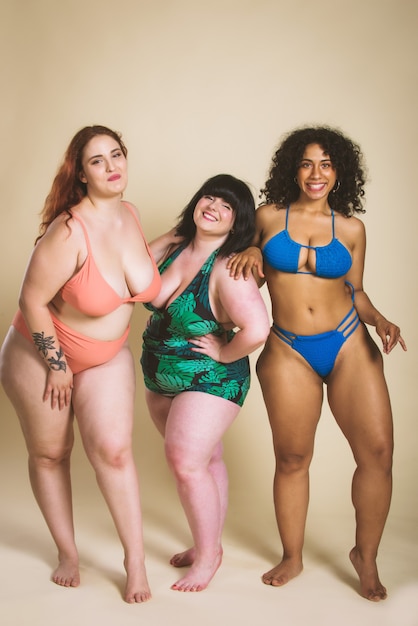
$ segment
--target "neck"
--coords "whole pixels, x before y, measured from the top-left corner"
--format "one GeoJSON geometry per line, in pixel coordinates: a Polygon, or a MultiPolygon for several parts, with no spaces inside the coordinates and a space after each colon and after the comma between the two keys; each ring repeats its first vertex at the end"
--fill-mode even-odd
{"type": "Polygon", "coordinates": [[[206,236],[199,233],[196,233],[194,238],[190,244],[191,251],[196,254],[204,256],[208,256],[215,250],[221,247],[226,240],[226,236],[220,237],[206,236]]]}
{"type": "Polygon", "coordinates": [[[329,215],[331,214],[331,210],[330,206],[328,202],[328,197],[322,198],[317,200],[313,200],[302,195],[298,199],[294,204],[295,208],[300,210],[304,210],[311,213],[323,213],[329,215]]]}
{"type": "Polygon", "coordinates": [[[88,194],[85,198],[87,208],[104,216],[109,215],[115,216],[115,213],[119,212],[121,207],[122,195],[120,194],[110,197],[104,197],[96,196],[88,194]]]}

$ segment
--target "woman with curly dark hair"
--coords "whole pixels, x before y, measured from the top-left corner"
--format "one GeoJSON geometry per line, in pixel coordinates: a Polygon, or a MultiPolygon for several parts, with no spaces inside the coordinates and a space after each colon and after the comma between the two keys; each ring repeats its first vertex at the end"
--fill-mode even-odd
{"type": "Polygon", "coordinates": [[[374,326],[383,343],[383,352],[388,354],[398,342],[406,350],[399,328],[384,317],[373,305],[363,289],[363,276],[366,240],[364,224],[352,214],[365,212],[362,205],[365,179],[360,148],[339,131],[326,127],[300,128],[287,135],[275,153],[269,177],[262,192],[266,201],[256,212],[256,234],[254,245],[229,261],[231,275],[248,277],[253,268],[260,282],[266,281],[272,303],[273,327],[256,366],[271,426],[276,460],[274,495],[276,516],[283,549],[282,561],[263,576],[263,583],[281,587],[303,569],[302,553],[309,496],[309,468],[314,448],[314,439],[323,401],[323,383],[327,385],[328,402],[338,425],[349,442],[356,464],[352,487],[352,498],[356,514],[356,540],[349,556],[360,579],[361,595],[372,601],[383,600],[387,594],[379,579],[376,563],[377,552],[390,505],[393,440],[391,407],[383,370],[383,357],[364,324],[374,326]]]}

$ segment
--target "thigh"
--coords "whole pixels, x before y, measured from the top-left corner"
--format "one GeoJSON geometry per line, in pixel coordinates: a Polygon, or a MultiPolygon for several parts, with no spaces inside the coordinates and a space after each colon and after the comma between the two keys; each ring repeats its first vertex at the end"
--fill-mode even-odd
{"type": "Polygon", "coordinates": [[[82,371],[75,376],[73,394],[73,405],[82,438],[87,451],[97,448],[108,447],[130,446],[133,427],[135,392],[135,372],[132,354],[126,343],[117,355],[107,363],[82,371]]]}
{"type": "Polygon", "coordinates": [[[393,436],[392,414],[389,395],[383,371],[383,358],[377,346],[364,326],[360,325],[354,334],[348,339],[343,351],[328,381],[328,398],[331,409],[338,424],[351,445],[355,457],[359,460],[362,455],[366,456],[380,450],[391,451],[393,436]]]}
{"type": "Polygon", "coordinates": [[[166,424],[165,436],[167,452],[175,450],[176,455],[187,459],[189,463],[195,463],[209,462],[226,431],[233,422],[241,408],[236,404],[223,398],[202,392],[183,392],[175,397],[172,402],[166,424]]]}
{"type": "Polygon", "coordinates": [[[323,397],[323,381],[304,359],[289,346],[271,333],[257,363],[257,373],[260,383],[272,431],[274,445],[277,450],[284,450],[303,455],[309,454],[312,450],[314,438],[322,407],[323,397]]]}
{"type": "Polygon", "coordinates": [[[1,378],[4,389],[14,407],[20,422],[29,453],[44,454],[53,456],[61,454],[64,449],[73,444],[73,413],[71,405],[62,409],[52,408],[50,402],[43,400],[48,371],[46,366],[38,355],[34,346],[12,327],[7,334],[1,350],[1,378]]]}
{"type": "Polygon", "coordinates": [[[149,390],[150,389],[145,389],[145,396],[150,416],[159,432],[164,438],[165,434],[166,423],[173,398],[162,395],[149,390]]]}

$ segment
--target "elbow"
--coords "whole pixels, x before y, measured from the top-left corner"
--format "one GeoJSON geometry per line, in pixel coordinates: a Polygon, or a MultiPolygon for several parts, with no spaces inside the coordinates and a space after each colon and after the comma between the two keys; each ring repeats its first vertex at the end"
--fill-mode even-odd
{"type": "Polygon", "coordinates": [[[261,324],[261,323],[257,325],[257,333],[255,337],[255,341],[257,344],[255,349],[261,347],[266,341],[270,331],[270,325],[268,320],[265,321],[265,322],[261,324]]]}
{"type": "Polygon", "coordinates": [[[43,310],[48,305],[40,302],[39,298],[35,297],[32,291],[27,291],[24,289],[21,290],[18,300],[18,305],[20,310],[25,318],[31,313],[38,310],[43,310]]]}

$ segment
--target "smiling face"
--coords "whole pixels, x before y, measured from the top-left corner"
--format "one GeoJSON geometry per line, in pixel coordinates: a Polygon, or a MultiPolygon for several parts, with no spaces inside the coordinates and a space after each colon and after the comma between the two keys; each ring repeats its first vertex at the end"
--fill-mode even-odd
{"type": "Polygon", "coordinates": [[[90,140],[86,145],[83,152],[82,163],[82,170],[80,174],[80,180],[87,185],[88,194],[103,197],[110,197],[123,192],[127,184],[127,160],[120,146],[116,140],[107,135],[97,135],[90,140]]]}
{"type": "Polygon", "coordinates": [[[327,197],[334,187],[337,179],[337,174],[328,154],[323,149],[319,144],[309,144],[306,147],[302,158],[298,166],[296,179],[301,192],[299,197],[305,197],[314,200],[319,200],[327,197]]]}
{"type": "Polygon", "coordinates": [[[204,195],[197,203],[194,210],[193,218],[197,228],[201,228],[204,232],[216,234],[217,236],[228,235],[232,229],[235,219],[235,212],[230,204],[220,197],[208,195],[204,195]]]}

